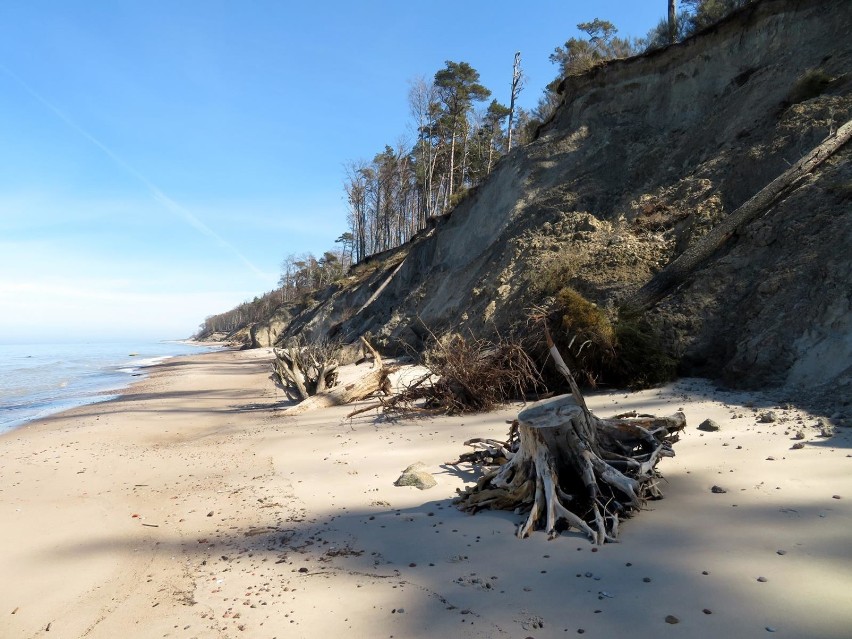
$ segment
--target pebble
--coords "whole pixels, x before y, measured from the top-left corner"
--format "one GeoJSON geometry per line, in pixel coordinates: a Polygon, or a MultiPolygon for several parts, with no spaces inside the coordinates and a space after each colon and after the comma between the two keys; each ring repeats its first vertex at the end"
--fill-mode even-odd
{"type": "Polygon", "coordinates": [[[699,430],[707,432],[716,432],[721,430],[721,427],[718,423],[711,419],[705,419],[697,428],[699,430]]]}
{"type": "Polygon", "coordinates": [[[665,617],[665,622],[669,624],[678,624],[680,620],[679,619],[679,618],[673,615],[669,615],[665,617]]]}
{"type": "Polygon", "coordinates": [[[803,449],[806,445],[802,442],[796,442],[798,443],[794,443],[791,447],[791,449],[796,450],[803,449]]]}
{"type": "Polygon", "coordinates": [[[719,494],[723,494],[727,492],[727,490],[717,485],[715,485],[711,488],[711,492],[714,493],[719,494]]]}
{"type": "Polygon", "coordinates": [[[649,583],[653,580],[649,577],[644,577],[642,582],[649,583]]]}
{"type": "Polygon", "coordinates": [[[766,411],[759,416],[759,421],[762,423],[774,423],[777,419],[776,413],[773,411],[766,411]]]}
{"type": "Polygon", "coordinates": [[[762,576],[761,576],[757,578],[758,583],[759,582],[764,583],[768,581],[768,579],[762,576]]]}
{"type": "Polygon", "coordinates": [[[712,611],[709,609],[705,608],[704,610],[703,608],[703,613],[707,615],[712,614],[712,611]]]}
{"type": "Polygon", "coordinates": [[[776,632],[776,629],[774,627],[768,626],[765,628],[767,632],[772,632],[772,633],[776,632]]]}
{"type": "Polygon", "coordinates": [[[833,495],[832,498],[835,499],[839,499],[837,500],[841,499],[841,496],[839,495],[833,495]]]}
{"type": "Polygon", "coordinates": [[[776,551],[778,555],[784,555],[788,552],[786,550],[780,549],[776,551]]]}

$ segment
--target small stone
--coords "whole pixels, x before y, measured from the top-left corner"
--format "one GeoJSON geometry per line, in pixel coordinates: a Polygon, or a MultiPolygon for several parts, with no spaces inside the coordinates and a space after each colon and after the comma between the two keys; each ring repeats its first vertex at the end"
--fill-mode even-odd
{"type": "Polygon", "coordinates": [[[712,611],[709,609],[705,608],[704,610],[703,608],[703,613],[707,615],[712,614],[712,611]]]}
{"type": "Polygon", "coordinates": [[[758,583],[759,582],[764,583],[768,581],[768,579],[762,576],[761,576],[757,578],[758,583]]]}
{"type": "Polygon", "coordinates": [[[805,446],[804,442],[795,442],[791,447],[791,449],[795,450],[799,450],[804,448],[805,446]]]}
{"type": "Polygon", "coordinates": [[[837,500],[841,499],[841,496],[839,495],[833,495],[832,498],[835,499],[839,499],[837,500]]]}
{"type": "Polygon", "coordinates": [[[759,422],[764,423],[772,423],[777,421],[777,417],[775,411],[767,411],[760,414],[759,418],[759,422]]]}
{"type": "Polygon", "coordinates": [[[649,583],[653,580],[649,577],[644,577],[643,580],[644,583],[649,583]]]}
{"type": "Polygon", "coordinates": [[[411,486],[416,487],[421,490],[429,489],[437,485],[437,482],[431,474],[425,471],[426,465],[421,462],[418,462],[406,468],[395,482],[395,486],[411,486]]]}
{"type": "Polygon", "coordinates": [[[705,570],[706,571],[702,571],[702,575],[706,575],[705,576],[710,574],[709,572],[705,570]]]}
{"type": "Polygon", "coordinates": [[[727,492],[727,490],[717,485],[715,485],[711,488],[711,492],[714,493],[719,494],[723,494],[727,492]]]}
{"type": "Polygon", "coordinates": [[[776,630],[774,627],[768,626],[765,628],[767,632],[771,632],[772,633],[776,632],[776,630]]]}
{"type": "Polygon", "coordinates": [[[679,623],[679,618],[673,615],[667,615],[665,619],[666,623],[674,625],[679,623]]]}
{"type": "Polygon", "coordinates": [[[784,555],[788,552],[786,550],[780,549],[775,552],[779,555],[784,555]]]}
{"type": "Polygon", "coordinates": [[[721,430],[721,427],[718,423],[711,419],[706,419],[697,427],[699,431],[700,430],[707,432],[716,432],[721,430]]]}
{"type": "Polygon", "coordinates": [[[775,458],[772,456],[770,456],[765,459],[768,461],[775,461],[775,458]]]}
{"type": "Polygon", "coordinates": [[[213,517],[214,515],[214,511],[210,511],[209,513],[208,511],[207,517],[213,517]]]}
{"type": "Polygon", "coordinates": [[[799,429],[796,433],[795,438],[797,440],[803,440],[805,439],[805,435],[803,431],[799,429]]]}
{"type": "Polygon", "coordinates": [[[302,573],[306,573],[308,572],[308,568],[306,567],[300,567],[298,571],[298,572],[302,573]]]}

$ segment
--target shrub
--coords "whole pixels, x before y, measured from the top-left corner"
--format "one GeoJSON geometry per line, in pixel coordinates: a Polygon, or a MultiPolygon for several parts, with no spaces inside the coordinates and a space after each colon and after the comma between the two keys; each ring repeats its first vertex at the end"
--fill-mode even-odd
{"type": "Polygon", "coordinates": [[[614,363],[614,375],[621,379],[626,386],[633,388],[643,388],[667,382],[675,377],[677,372],[677,362],[664,349],[657,333],[646,319],[621,313],[615,327],[615,334],[617,345],[617,357],[614,363]]]}
{"type": "Polygon", "coordinates": [[[547,254],[543,256],[532,283],[533,289],[543,297],[553,296],[566,286],[575,276],[577,272],[576,262],[571,256],[563,252],[547,254]]]}
{"type": "Polygon", "coordinates": [[[809,100],[822,94],[826,87],[832,82],[833,78],[821,69],[811,69],[798,78],[788,94],[786,102],[791,105],[809,100]]]}
{"type": "Polygon", "coordinates": [[[566,287],[557,292],[555,302],[561,314],[561,325],[563,329],[583,342],[591,342],[601,349],[612,350],[615,345],[615,332],[606,314],[595,304],[589,301],[572,288],[566,287]]]}
{"type": "MultiPolygon", "coordinates": [[[[676,362],[666,351],[652,325],[643,317],[621,313],[612,321],[605,311],[585,298],[575,290],[565,287],[557,293],[549,310],[539,313],[538,319],[547,319],[551,327],[558,327],[553,332],[554,342],[579,382],[594,387],[601,383],[613,386],[641,388],[671,380],[676,372],[676,362]]],[[[554,387],[561,386],[559,378],[549,370],[546,381],[554,387]]],[[[537,350],[541,352],[541,344],[537,350]]]]}

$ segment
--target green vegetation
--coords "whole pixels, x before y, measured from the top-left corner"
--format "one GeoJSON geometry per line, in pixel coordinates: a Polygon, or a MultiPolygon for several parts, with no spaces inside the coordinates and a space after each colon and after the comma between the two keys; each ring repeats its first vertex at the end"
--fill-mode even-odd
{"type": "Polygon", "coordinates": [[[677,375],[677,361],[666,352],[657,333],[647,319],[621,312],[615,325],[615,335],[617,360],[614,372],[624,385],[634,388],[643,388],[663,383],[671,380],[677,375]]]}
{"type": "Polygon", "coordinates": [[[541,257],[530,284],[533,290],[542,298],[554,296],[575,278],[577,271],[576,259],[566,253],[561,251],[544,253],[541,257]]]}
{"type": "Polygon", "coordinates": [[[349,163],[344,184],[349,207],[348,222],[354,245],[354,259],[359,262],[366,257],[401,245],[426,226],[428,219],[442,214],[453,208],[467,190],[481,182],[490,172],[494,164],[508,149],[508,138],[503,125],[512,110],[493,99],[483,111],[477,111],[474,106],[488,99],[492,92],[480,83],[478,72],[467,62],[447,61],[444,68],[436,72],[431,82],[421,79],[413,83],[409,95],[413,129],[417,132],[415,141],[403,141],[393,147],[388,145],[370,161],[360,160],[349,163]]]}
{"type": "Polygon", "coordinates": [[[616,345],[615,331],[606,314],[595,304],[589,301],[572,288],[565,287],[558,292],[555,299],[555,306],[561,315],[561,327],[577,344],[577,351],[582,350],[585,343],[592,343],[597,350],[607,353],[613,353],[616,345]]]}
{"type": "Polygon", "coordinates": [[[652,325],[644,317],[620,313],[614,320],[602,309],[571,288],[565,287],[556,294],[548,318],[551,326],[559,327],[553,333],[554,340],[559,350],[579,379],[592,387],[602,383],[608,386],[625,386],[633,388],[642,388],[665,382],[673,378],[676,373],[676,362],[664,349],[652,325]]]}
{"type": "Polygon", "coordinates": [[[219,314],[208,316],[200,326],[193,338],[197,339],[204,339],[216,333],[231,334],[254,323],[268,319],[272,314],[283,302],[282,291],[279,289],[268,292],[249,301],[244,302],[233,309],[219,314]]]}
{"type": "Polygon", "coordinates": [[[822,69],[811,69],[797,79],[796,83],[791,89],[786,100],[790,104],[797,104],[819,96],[834,79],[822,69]]]}

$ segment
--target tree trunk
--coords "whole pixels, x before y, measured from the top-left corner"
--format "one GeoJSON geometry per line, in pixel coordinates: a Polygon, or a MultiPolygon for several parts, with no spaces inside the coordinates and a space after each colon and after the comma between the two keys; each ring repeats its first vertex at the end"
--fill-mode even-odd
{"type": "Polygon", "coordinates": [[[368,397],[382,389],[388,395],[390,391],[388,376],[393,369],[386,367],[380,367],[372,370],[354,382],[336,387],[330,391],[310,396],[296,405],[284,410],[283,414],[288,416],[300,414],[309,410],[328,407],[344,405],[368,397]]]}
{"type": "Polygon", "coordinates": [[[805,156],[734,211],[696,243],[685,251],[656,275],[623,305],[632,312],[648,310],[663,298],[671,288],[683,282],[704,261],[710,257],[745,225],[767,210],[783,193],[819,166],[852,138],[852,120],[850,120],[805,156]]]}
{"type": "Polygon", "coordinates": [[[677,433],[685,427],[685,417],[681,412],[667,418],[648,416],[621,416],[611,419],[600,419],[590,414],[570,394],[538,402],[518,415],[518,441],[502,444],[503,451],[509,453],[506,463],[486,473],[475,486],[461,492],[455,503],[463,510],[474,513],[482,509],[509,509],[529,514],[517,531],[518,537],[523,538],[536,528],[543,528],[551,539],[567,528],[579,529],[597,544],[617,540],[619,521],[641,507],[645,500],[661,497],[656,466],[660,458],[674,455],[672,445],[678,438],[677,433]]]}
{"type": "Polygon", "coordinates": [[[677,1],[675,0],[668,0],[668,29],[669,43],[672,44],[676,42],[677,36],[676,9],[677,1]]]}
{"type": "Polygon", "coordinates": [[[373,369],[369,372],[354,382],[336,387],[329,391],[319,392],[306,398],[296,405],[286,409],[281,413],[285,416],[294,415],[315,409],[343,405],[366,398],[381,390],[388,396],[391,392],[389,374],[394,371],[395,367],[384,366],[381,357],[375,349],[362,337],[362,342],[366,348],[373,356],[373,369]]]}

